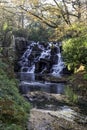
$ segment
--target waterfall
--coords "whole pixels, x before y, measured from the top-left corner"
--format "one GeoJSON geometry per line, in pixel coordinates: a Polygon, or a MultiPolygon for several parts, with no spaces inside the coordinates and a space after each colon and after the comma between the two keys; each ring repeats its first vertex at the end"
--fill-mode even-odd
{"type": "Polygon", "coordinates": [[[55,44],[51,42],[46,44],[43,44],[39,42],[35,43],[37,42],[33,42],[28,45],[26,50],[22,56],[19,61],[19,63],[21,67],[21,72],[33,73],[37,73],[38,72],[42,74],[45,73],[52,73],[54,75],[60,75],[60,74],[65,66],[64,67],[64,62],[63,62],[60,50],[59,44],[57,43],[55,44]]]}
{"type": "Polygon", "coordinates": [[[43,59],[47,57],[50,58],[50,51],[52,50],[48,49],[50,50],[43,50],[43,51],[40,56],[39,59],[43,58],[43,59]]]}
{"type": "Polygon", "coordinates": [[[59,52],[56,54],[58,58],[57,64],[53,65],[52,70],[53,68],[53,70],[52,74],[56,75],[60,75],[61,72],[65,66],[61,55],[60,48],[59,46],[58,48],[59,52]]]}

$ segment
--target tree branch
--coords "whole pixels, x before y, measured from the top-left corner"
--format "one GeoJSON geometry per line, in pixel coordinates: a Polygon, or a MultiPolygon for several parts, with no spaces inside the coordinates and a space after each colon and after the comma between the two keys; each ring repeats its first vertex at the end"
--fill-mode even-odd
{"type": "Polygon", "coordinates": [[[42,21],[41,21],[50,27],[52,27],[52,28],[57,28],[58,26],[53,22],[52,21],[49,21],[48,23],[47,19],[45,17],[41,17],[40,16],[24,8],[24,7],[21,6],[21,9],[25,11],[29,14],[33,16],[42,21]],[[51,22],[50,24],[49,22],[51,22]],[[54,25],[51,25],[54,24],[54,25]],[[53,23],[51,24],[51,23],[53,23]]]}

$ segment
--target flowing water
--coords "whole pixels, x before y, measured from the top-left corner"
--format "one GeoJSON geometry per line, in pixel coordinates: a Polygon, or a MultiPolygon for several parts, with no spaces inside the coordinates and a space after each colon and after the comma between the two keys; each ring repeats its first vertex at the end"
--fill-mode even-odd
{"type": "MultiPolygon", "coordinates": [[[[57,100],[55,95],[53,98],[52,95],[49,95],[50,94],[59,95],[65,94],[64,93],[65,85],[64,83],[60,83],[48,82],[42,77],[47,76],[45,77],[52,76],[61,77],[63,72],[63,70],[65,67],[64,63],[62,59],[59,43],[54,43],[56,44],[50,43],[49,43],[46,45],[42,44],[38,42],[37,43],[33,42],[32,43],[28,45],[26,50],[22,56],[19,61],[19,65],[21,66],[21,71],[18,73],[20,81],[19,89],[22,94],[28,99],[28,101],[32,102],[34,106],[32,107],[39,107],[34,111],[40,111],[44,113],[49,113],[54,116],[57,116],[58,118],[62,118],[66,120],[73,121],[77,119],[75,118],[78,118],[83,121],[80,122],[86,122],[87,118],[83,116],[80,116],[79,113],[75,112],[74,110],[67,106],[63,103],[61,105],[61,101],[59,101],[60,97],[59,96],[57,100]],[[38,93],[34,93],[33,97],[29,92],[37,92],[38,90],[38,93]],[[41,92],[45,92],[46,93],[41,93],[41,92]],[[48,94],[47,96],[47,92],[48,94]],[[43,110],[40,110],[41,109],[43,110]]],[[[38,130],[40,129],[38,126],[38,130]]]]}
{"type": "Polygon", "coordinates": [[[36,91],[34,90],[44,91],[50,93],[63,94],[64,92],[64,84],[62,83],[55,83],[47,82],[43,80],[42,79],[45,71],[47,71],[49,72],[44,75],[48,75],[47,74],[56,76],[60,77],[63,69],[65,67],[62,58],[61,54],[60,49],[59,43],[49,43],[46,45],[42,44],[38,42],[37,43],[33,42],[32,43],[28,45],[26,50],[22,56],[19,62],[20,66],[21,66],[20,79],[21,80],[20,87],[21,85],[20,90],[22,93],[26,93],[30,91],[36,91]],[[37,68],[36,64],[38,64],[39,62],[39,64],[37,68]],[[40,64],[41,63],[42,61],[42,64],[40,64]],[[47,69],[50,68],[49,70],[47,69]],[[38,69],[38,73],[37,71],[38,69]]]}
{"type": "Polygon", "coordinates": [[[60,47],[58,43],[54,44],[53,43],[49,43],[45,46],[42,44],[38,42],[37,43],[33,42],[31,44],[27,46],[27,49],[21,58],[19,62],[19,63],[21,67],[21,72],[24,72],[25,71],[29,73],[35,73],[36,66],[36,62],[37,63],[43,60],[45,63],[42,66],[42,67],[39,71],[41,74],[44,73],[45,70],[48,70],[47,65],[48,63],[49,65],[48,61],[49,63],[50,61],[49,69],[50,68],[48,73],[54,74],[55,75],[60,76],[60,74],[65,66],[63,61],[62,58],[60,50],[60,47]],[[46,63],[47,63],[46,65],[45,62],[46,63]]]}

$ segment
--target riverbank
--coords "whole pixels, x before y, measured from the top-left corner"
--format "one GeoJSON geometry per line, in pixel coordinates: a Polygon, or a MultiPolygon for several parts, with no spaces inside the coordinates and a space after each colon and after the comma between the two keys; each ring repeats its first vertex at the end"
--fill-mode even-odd
{"type": "MultiPolygon", "coordinates": [[[[87,126],[87,114],[86,110],[87,106],[86,93],[87,93],[86,88],[87,80],[84,78],[86,73],[82,71],[82,72],[77,73],[65,79],[64,77],[62,80],[67,81],[67,85],[71,87],[74,92],[78,97],[78,102],[72,102],[70,101],[68,96],[67,95],[55,94],[49,94],[45,92],[31,92],[27,95],[24,95],[24,96],[27,100],[31,100],[33,107],[31,110],[28,125],[28,130],[86,130],[87,126]]],[[[53,81],[54,79],[56,83],[58,79],[58,83],[59,82],[59,78],[57,79],[56,77],[56,81],[55,79],[52,78],[52,83],[53,81]]],[[[48,77],[47,80],[51,79],[51,78],[48,77]]]]}
{"type": "MultiPolygon", "coordinates": [[[[68,107],[66,112],[66,108],[65,110],[53,111],[48,110],[36,109],[32,109],[30,113],[29,123],[28,126],[28,130],[86,130],[87,127],[86,126],[84,122],[83,123],[79,122],[77,122],[72,118],[76,118],[73,116],[77,116],[74,114],[78,114],[69,108],[68,107]]],[[[79,118],[81,118],[80,116],[79,118]]]]}
{"type": "Polygon", "coordinates": [[[18,88],[18,82],[15,78],[15,77],[12,72],[13,72],[13,69],[11,65],[10,67],[10,62],[8,65],[7,60],[8,59],[4,59],[6,60],[6,62],[2,62],[4,61],[0,59],[0,130],[26,130],[27,126],[28,115],[30,110],[30,104],[24,100],[24,99],[20,94],[18,88]]]}

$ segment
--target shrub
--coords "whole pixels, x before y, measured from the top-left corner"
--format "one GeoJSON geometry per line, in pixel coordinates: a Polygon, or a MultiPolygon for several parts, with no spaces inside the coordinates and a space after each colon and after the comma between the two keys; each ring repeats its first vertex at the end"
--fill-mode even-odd
{"type": "Polygon", "coordinates": [[[24,100],[24,99],[19,93],[17,86],[17,81],[14,79],[10,77],[10,79],[8,74],[7,76],[7,71],[10,71],[5,69],[9,66],[7,65],[0,60],[0,130],[25,130],[26,126],[26,123],[30,108],[30,104],[24,100]],[[12,127],[16,126],[15,127],[15,128],[12,127]]]}
{"type": "Polygon", "coordinates": [[[68,67],[68,68],[73,69],[74,68],[75,69],[76,68],[77,70],[79,66],[80,68],[80,64],[81,65],[85,66],[86,69],[87,63],[87,38],[85,37],[79,37],[77,38],[72,38],[65,41],[64,40],[63,49],[63,54],[64,60],[66,64],[68,67]]]}

